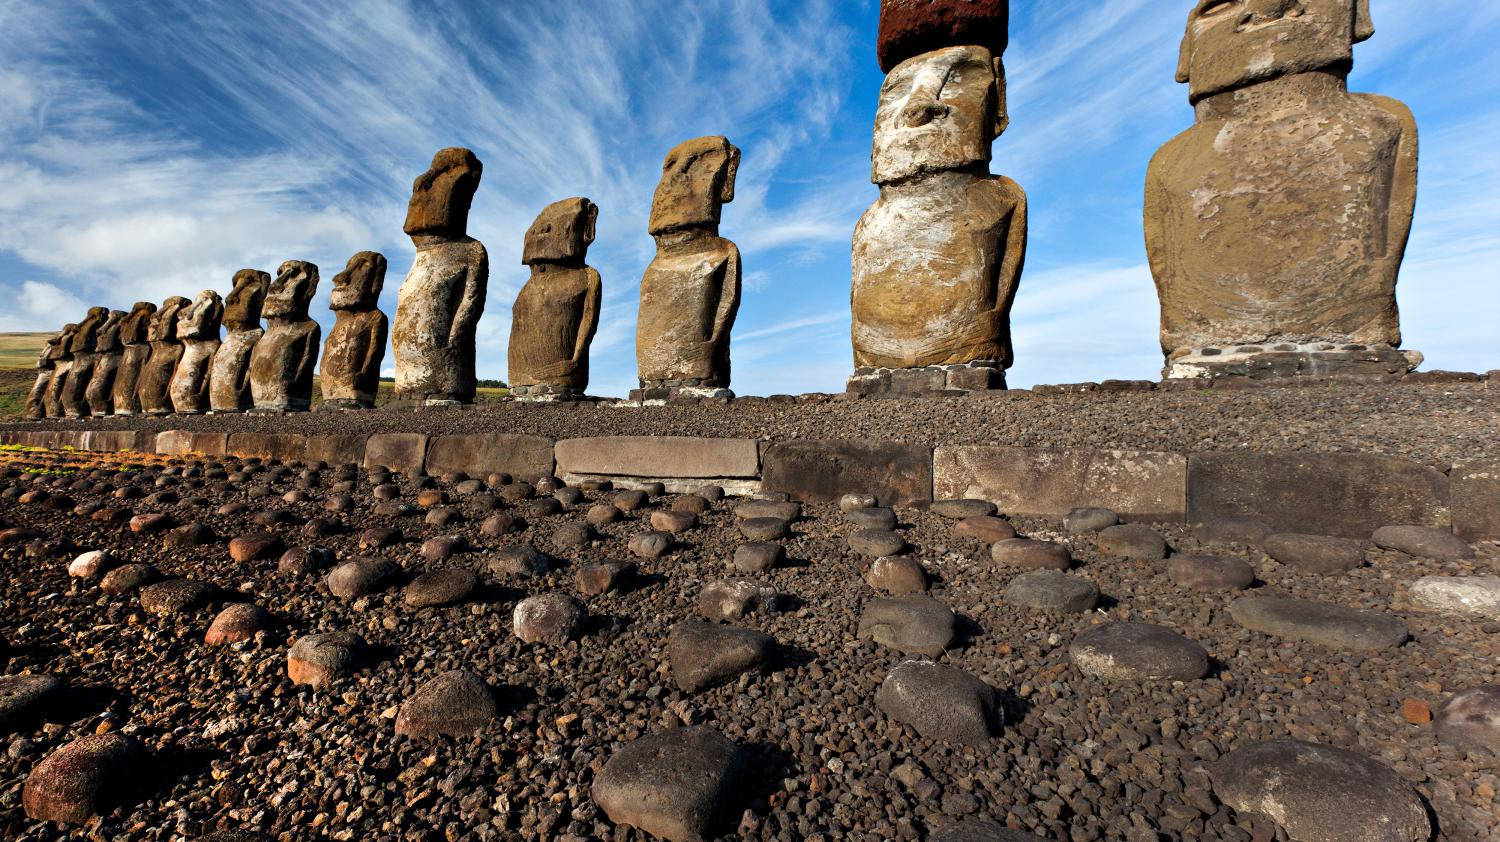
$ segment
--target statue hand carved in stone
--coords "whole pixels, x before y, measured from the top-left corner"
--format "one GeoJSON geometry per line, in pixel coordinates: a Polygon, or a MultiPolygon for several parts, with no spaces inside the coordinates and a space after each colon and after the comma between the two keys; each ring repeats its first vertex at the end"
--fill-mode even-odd
{"type": "Polygon", "coordinates": [[[140,377],[150,358],[149,329],[158,307],[152,302],[137,302],[121,324],[119,334],[123,350],[119,368],[116,375],[112,399],[114,414],[125,416],[138,414],[141,410],[138,389],[140,377]]]}
{"type": "Polygon", "coordinates": [[[597,270],[585,264],[588,247],[594,239],[599,208],[586,198],[572,198],[555,203],[543,210],[526,234],[523,262],[531,267],[532,274],[515,301],[509,347],[509,383],[513,395],[525,400],[550,400],[582,396],[587,388],[589,376],[589,347],[598,327],[603,283],[597,270]]]}
{"type": "Polygon", "coordinates": [[[214,290],[204,290],[179,316],[177,332],[184,346],[184,351],[169,386],[169,391],[175,411],[182,414],[199,414],[211,410],[210,381],[214,357],[220,346],[220,330],[224,307],[222,299],[214,290]]]}
{"type": "Polygon", "coordinates": [[[378,307],[387,269],[387,260],[382,254],[367,251],[356,254],[349,261],[344,271],[334,277],[330,302],[336,321],[324,345],[320,376],[324,408],[365,409],[374,407],[379,387],[380,368],[384,359],[388,334],[388,320],[378,307]]]}
{"type": "Polygon", "coordinates": [[[1189,84],[1196,125],[1166,144],[1151,161],[1146,183],[1145,224],[1147,250],[1162,306],[1161,337],[1170,376],[1254,375],[1257,367],[1280,374],[1331,373],[1344,363],[1373,363],[1385,373],[1408,370],[1413,364],[1397,348],[1401,340],[1395,288],[1414,211],[1417,177],[1417,126],[1408,108],[1393,99],[1347,92],[1354,44],[1373,35],[1367,0],[1215,0],[1196,3],[1190,14],[1180,58],[1178,80],[1189,84]]]}
{"type": "Polygon", "coordinates": [[[93,417],[105,417],[113,414],[113,401],[114,385],[122,361],[124,348],[120,338],[120,331],[127,316],[125,311],[110,311],[106,320],[99,330],[95,344],[97,353],[94,371],[86,390],[86,401],[93,417]]]}
{"type": "Polygon", "coordinates": [[[433,404],[472,403],[476,394],[475,347],[477,324],[484,310],[489,268],[485,246],[466,235],[469,210],[482,176],[482,162],[468,149],[452,148],[438,151],[429,170],[415,181],[405,228],[417,249],[416,261],[400,289],[392,338],[396,373],[396,396],[399,401],[433,404]]]}
{"type": "Polygon", "coordinates": [[[722,205],[733,201],[741,151],[723,137],[703,137],[683,143],[668,153],[653,204],[649,230],[657,242],[657,254],[642,280],[637,335],[638,373],[643,392],[692,390],[688,394],[730,395],[730,334],[740,305],[742,269],[737,245],[718,236],[722,205]]]}
{"type": "Polygon", "coordinates": [[[265,334],[256,344],[251,356],[250,377],[255,410],[265,412],[302,412],[310,409],[314,376],[321,337],[321,327],[309,317],[310,304],[319,283],[319,267],[309,262],[293,260],[283,263],[265,298],[263,312],[266,322],[265,334]]]}
{"type": "Polygon", "coordinates": [[[225,335],[218,350],[214,355],[209,385],[211,411],[215,413],[235,413],[249,411],[254,405],[250,382],[250,361],[255,347],[264,334],[261,324],[262,310],[272,279],[268,273],[244,268],[234,275],[232,290],[226,300],[222,319],[225,335]]]}

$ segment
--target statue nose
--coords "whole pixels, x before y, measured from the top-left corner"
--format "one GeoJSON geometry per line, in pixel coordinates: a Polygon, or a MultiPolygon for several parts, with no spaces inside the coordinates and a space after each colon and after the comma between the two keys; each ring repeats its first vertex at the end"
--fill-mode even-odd
{"type": "Polygon", "coordinates": [[[1301,15],[1304,10],[1300,0],[1249,0],[1246,11],[1241,24],[1264,23],[1271,22],[1288,17],[1296,17],[1301,15]]]}
{"type": "Polygon", "coordinates": [[[905,124],[909,127],[914,128],[925,126],[936,120],[946,118],[951,112],[951,108],[940,103],[928,101],[910,104],[905,110],[903,116],[905,124]]]}

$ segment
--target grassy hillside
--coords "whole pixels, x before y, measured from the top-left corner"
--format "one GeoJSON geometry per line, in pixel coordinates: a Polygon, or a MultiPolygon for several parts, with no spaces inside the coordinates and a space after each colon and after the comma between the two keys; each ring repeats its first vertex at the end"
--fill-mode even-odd
{"type": "Polygon", "coordinates": [[[52,335],[45,333],[0,333],[0,368],[18,368],[33,369],[40,352],[52,335]]]}

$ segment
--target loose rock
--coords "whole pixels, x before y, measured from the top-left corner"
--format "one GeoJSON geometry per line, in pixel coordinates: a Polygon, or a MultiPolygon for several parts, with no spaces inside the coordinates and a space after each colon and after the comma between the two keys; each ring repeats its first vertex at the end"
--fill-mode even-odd
{"type": "Polygon", "coordinates": [[[603,766],[591,787],[591,799],[616,825],[628,825],[671,842],[695,842],[712,837],[719,821],[730,816],[729,797],[738,789],[743,763],[740,749],[712,727],[700,726],[674,729],[642,737],[616,751],[603,766]]]}
{"type": "Polygon", "coordinates": [[[774,641],[769,636],[756,631],[691,620],[679,623],[673,627],[668,640],[668,655],[674,680],[683,691],[693,693],[725,682],[744,672],[758,668],[767,662],[774,641]]]}
{"type": "Polygon", "coordinates": [[[1393,616],[1319,602],[1280,597],[1248,596],[1238,599],[1230,605],[1229,611],[1232,618],[1244,627],[1277,637],[1305,641],[1332,648],[1366,651],[1398,648],[1410,637],[1407,628],[1401,620],[1393,616]]]}
{"type": "Polygon", "coordinates": [[[705,585],[699,595],[698,608],[701,615],[712,621],[731,621],[738,620],[749,614],[767,614],[775,611],[778,594],[776,589],[748,579],[732,579],[710,582],[705,585]]]}
{"type": "Polygon", "coordinates": [[[956,668],[924,661],[907,661],[894,668],[885,679],[876,695],[876,705],[893,720],[909,725],[924,737],[968,745],[984,745],[998,731],[1004,719],[998,692],[982,680],[956,668]]]}
{"type": "Polygon", "coordinates": [[[470,671],[461,669],[442,673],[421,687],[401,706],[396,719],[395,730],[397,734],[417,738],[429,738],[441,735],[464,737],[479,731],[496,717],[497,709],[491,689],[481,677],[470,671]]]}
{"type": "Polygon", "coordinates": [[[405,588],[404,599],[407,606],[416,609],[453,605],[467,600],[479,587],[479,577],[470,570],[451,568],[426,572],[417,577],[405,588]]]}
{"type": "Polygon", "coordinates": [[[1248,563],[1240,559],[1211,556],[1179,556],[1172,559],[1167,565],[1167,575],[1176,585],[1193,590],[1245,590],[1255,581],[1255,569],[1248,563]]]}
{"type": "Polygon", "coordinates": [[[578,635],[582,630],[587,614],[582,604],[567,594],[553,592],[530,597],[520,602],[516,607],[513,618],[513,629],[517,637],[528,644],[562,645],[578,635]]]}
{"type": "Polygon", "coordinates": [[[860,639],[871,639],[880,644],[904,653],[939,657],[951,644],[957,635],[957,619],[953,611],[929,596],[874,599],[866,604],[860,619],[857,633],[860,639]]]}
{"type": "Polygon", "coordinates": [[[991,547],[991,557],[998,564],[1031,570],[1048,569],[1066,571],[1072,566],[1072,557],[1067,547],[1057,543],[1027,539],[1018,538],[999,541],[991,547]]]}
{"type": "Polygon", "coordinates": [[[26,815],[33,820],[82,825],[95,816],[106,814],[133,791],[146,763],[146,753],[135,740],[118,732],[83,737],[56,750],[33,769],[24,786],[22,800],[26,815]]]}
{"type": "Polygon", "coordinates": [[[1071,660],[1078,669],[1088,675],[1108,681],[1150,682],[1155,681],[1188,681],[1203,678],[1209,670],[1209,655],[1200,644],[1172,630],[1152,624],[1127,622],[1111,622],[1090,627],[1076,637],[1069,651],[1071,660]]]}
{"type": "Polygon", "coordinates": [[[205,636],[205,643],[210,646],[230,645],[250,640],[259,632],[270,629],[274,623],[274,618],[264,609],[257,605],[249,603],[236,603],[228,606],[216,617],[205,636]]]}
{"type": "Polygon", "coordinates": [[[1379,547],[1404,553],[1415,557],[1447,562],[1474,559],[1474,549],[1450,531],[1438,528],[1404,525],[1383,527],[1373,532],[1372,541],[1379,547]]]}
{"type": "Polygon", "coordinates": [[[1097,532],[1119,524],[1120,520],[1118,514],[1111,510],[1104,508],[1091,507],[1071,509],[1064,517],[1063,522],[1064,530],[1073,535],[1078,535],[1097,532]]]}
{"type": "Polygon", "coordinates": [[[1039,611],[1059,613],[1081,613],[1093,610],[1100,598],[1099,587],[1091,581],[1056,570],[1038,570],[1018,575],[1005,591],[1005,599],[1012,604],[1039,611]]]}
{"type": "Polygon", "coordinates": [[[925,593],[928,587],[926,570],[920,562],[909,558],[878,558],[871,565],[865,580],[872,588],[896,596],[925,593]]]}
{"type": "Polygon", "coordinates": [[[290,649],[288,655],[288,676],[294,685],[305,685],[317,688],[328,686],[359,668],[367,655],[368,647],[363,638],[347,631],[307,635],[297,640],[290,649]]]}
{"type": "Polygon", "coordinates": [[[1168,551],[1167,542],[1157,533],[1148,527],[1136,523],[1104,528],[1095,539],[1097,547],[1102,554],[1119,558],[1147,561],[1158,561],[1166,558],[1168,551]]]}

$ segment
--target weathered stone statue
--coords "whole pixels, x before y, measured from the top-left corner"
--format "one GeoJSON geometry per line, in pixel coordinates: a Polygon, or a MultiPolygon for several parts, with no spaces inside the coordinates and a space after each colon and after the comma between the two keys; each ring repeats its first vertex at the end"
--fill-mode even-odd
{"type": "Polygon", "coordinates": [[[1025,192],[1013,179],[989,174],[992,142],[1007,128],[1003,52],[1008,2],[887,2],[883,3],[881,58],[889,73],[881,92],[874,133],[872,179],[880,188],[880,198],[863,216],[854,233],[852,269],[852,334],[856,371],[849,390],[866,393],[1004,389],[1004,371],[1014,362],[1008,318],[1023,268],[1027,239],[1027,204],[1025,192]]]}
{"type": "Polygon", "coordinates": [[[25,416],[27,420],[42,420],[47,417],[47,396],[51,382],[54,377],[55,365],[64,337],[64,332],[60,332],[48,340],[41,350],[36,364],[37,378],[28,396],[25,406],[25,416]]]}
{"type": "Polygon", "coordinates": [[[199,294],[190,307],[183,310],[179,316],[177,333],[184,346],[184,352],[170,383],[169,392],[175,411],[181,414],[200,414],[210,411],[210,380],[214,356],[220,347],[220,330],[224,307],[222,299],[216,291],[206,290],[199,294]]]}
{"type": "Polygon", "coordinates": [[[116,374],[112,401],[115,415],[129,416],[137,414],[141,411],[138,389],[141,372],[145,369],[150,356],[149,329],[157,311],[156,304],[149,302],[137,302],[122,323],[120,329],[120,340],[123,350],[119,369],[116,374]]]}
{"type": "Polygon", "coordinates": [[[120,331],[128,313],[116,310],[110,312],[106,320],[99,330],[95,344],[97,353],[94,371],[86,390],[86,399],[91,415],[95,417],[105,417],[113,414],[113,396],[114,386],[123,355],[123,345],[120,339],[120,331]]]}
{"type": "Polygon", "coordinates": [[[109,309],[102,307],[95,307],[90,309],[71,339],[69,348],[72,358],[61,396],[64,412],[67,418],[80,418],[89,417],[91,413],[87,402],[87,391],[95,370],[97,358],[97,341],[99,330],[108,319],[109,309]]]}
{"type": "Polygon", "coordinates": [[[571,198],[553,204],[543,210],[526,234],[522,261],[531,267],[531,277],[520,292],[513,308],[508,377],[511,393],[521,400],[543,401],[576,399],[584,395],[589,381],[589,347],[598,327],[603,284],[599,272],[585,264],[588,248],[594,239],[599,207],[586,198],[571,198]]]}
{"type": "Polygon", "coordinates": [[[1420,355],[1397,351],[1401,341],[1395,287],[1413,215],[1417,181],[1417,127],[1409,108],[1392,98],[1347,92],[1354,44],[1373,35],[1367,0],[1227,0],[1197,4],[1190,15],[1176,78],[1188,84],[1197,124],[1165,145],[1152,160],[1146,181],[1145,241],[1162,308],[1161,338],[1168,377],[1269,376],[1346,373],[1403,374],[1420,362],[1420,355]]]}
{"type": "Polygon", "coordinates": [[[183,354],[183,345],[177,334],[178,319],[182,311],[193,303],[185,297],[175,296],[167,299],[151,319],[148,335],[150,342],[150,355],[142,369],[137,384],[137,392],[141,413],[149,415],[167,415],[173,412],[169,391],[170,381],[183,354]]]}
{"type": "Polygon", "coordinates": [[[245,268],[234,275],[233,289],[226,300],[222,321],[226,334],[213,360],[209,386],[211,411],[215,413],[235,413],[249,411],[254,405],[250,382],[250,361],[254,348],[264,333],[261,324],[262,308],[272,279],[268,273],[245,268]]]}
{"type": "Polygon", "coordinates": [[[348,262],[344,271],[334,277],[330,302],[336,321],[323,347],[320,374],[323,410],[357,410],[373,408],[377,398],[381,365],[385,356],[388,333],[388,319],[377,307],[387,269],[387,260],[381,253],[365,251],[354,255],[348,262]]]}
{"type": "Polygon", "coordinates": [[[673,395],[701,397],[730,397],[730,334],[740,305],[742,265],[737,245],[718,236],[722,205],[733,201],[741,152],[723,136],[690,139],[669,152],[654,199],[648,231],[657,242],[657,253],[642,279],[637,334],[638,373],[641,389],[634,397],[647,400],[663,399],[673,395]]]}
{"type": "Polygon", "coordinates": [[[51,351],[53,374],[48,384],[43,400],[46,418],[65,418],[63,397],[72,363],[72,354],[71,350],[73,339],[80,326],[75,323],[70,323],[64,326],[56,346],[51,351]]]}
{"type": "Polygon", "coordinates": [[[485,303],[489,266],[484,245],[466,235],[468,212],[482,176],[482,162],[468,149],[451,148],[438,151],[429,170],[416,179],[404,229],[418,250],[415,262],[399,291],[393,338],[397,401],[419,405],[471,404],[475,396],[475,334],[485,303]]]}
{"type": "Polygon", "coordinates": [[[300,412],[309,410],[321,334],[320,326],[309,318],[309,308],[319,282],[319,268],[312,263],[292,260],[282,264],[265,300],[266,333],[256,344],[251,358],[250,377],[255,412],[300,412]]]}

